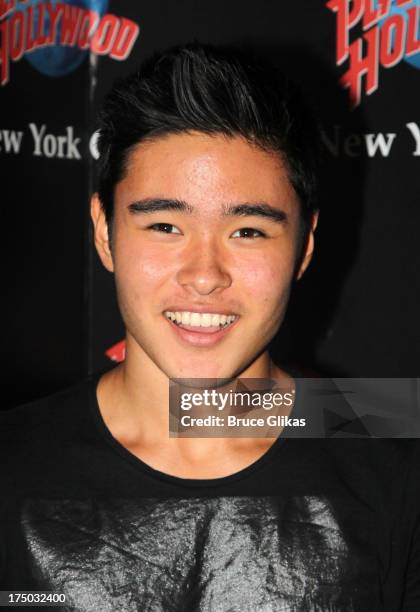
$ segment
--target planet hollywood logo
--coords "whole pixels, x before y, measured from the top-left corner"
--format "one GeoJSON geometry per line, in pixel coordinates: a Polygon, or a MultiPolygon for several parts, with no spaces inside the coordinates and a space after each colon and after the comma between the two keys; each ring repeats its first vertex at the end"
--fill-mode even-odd
{"type": "Polygon", "coordinates": [[[41,73],[53,77],[58,77],[69,73],[76,69],[90,52],[97,55],[106,55],[115,60],[123,61],[128,57],[139,34],[139,25],[132,20],[107,13],[108,0],[73,0],[42,2],[38,0],[0,0],[0,85],[8,84],[10,77],[10,64],[24,58],[41,73]]]}
{"type": "Polygon", "coordinates": [[[379,68],[393,68],[403,60],[416,69],[420,69],[420,42],[419,38],[420,20],[420,0],[328,0],[325,6],[336,14],[336,63],[338,67],[347,61],[347,69],[340,80],[343,87],[348,88],[353,106],[359,106],[363,92],[369,96],[379,88],[379,68]]]}

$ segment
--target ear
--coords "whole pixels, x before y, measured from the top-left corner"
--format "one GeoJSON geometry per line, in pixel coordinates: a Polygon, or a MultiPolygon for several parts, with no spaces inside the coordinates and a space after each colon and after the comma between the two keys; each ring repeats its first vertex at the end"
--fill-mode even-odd
{"type": "Polygon", "coordinates": [[[114,268],[110,244],[108,226],[100,200],[96,192],[91,199],[91,216],[94,228],[94,239],[97,252],[104,266],[108,271],[113,272],[114,268]]]}
{"type": "Polygon", "coordinates": [[[299,280],[303,275],[309,265],[313,255],[314,247],[314,235],[318,222],[319,215],[319,211],[315,211],[312,216],[310,227],[306,240],[305,250],[302,256],[301,260],[296,276],[296,280],[299,280]]]}

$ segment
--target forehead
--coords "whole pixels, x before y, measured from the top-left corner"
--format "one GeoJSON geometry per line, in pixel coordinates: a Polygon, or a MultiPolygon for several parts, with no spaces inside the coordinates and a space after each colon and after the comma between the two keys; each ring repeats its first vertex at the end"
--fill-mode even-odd
{"type": "Polygon", "coordinates": [[[172,134],[141,143],[134,147],[128,157],[123,178],[116,187],[116,201],[128,198],[165,197],[179,198],[199,207],[212,205],[227,204],[233,201],[265,201],[283,206],[289,203],[292,207],[296,200],[296,195],[290,182],[285,164],[279,154],[266,151],[240,137],[227,137],[223,135],[209,135],[193,132],[192,133],[172,134]]]}

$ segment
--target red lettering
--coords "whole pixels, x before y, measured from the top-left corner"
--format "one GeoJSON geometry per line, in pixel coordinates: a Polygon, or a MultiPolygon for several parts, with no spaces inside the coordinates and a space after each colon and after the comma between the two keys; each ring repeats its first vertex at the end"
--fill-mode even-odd
{"type": "MultiPolygon", "coordinates": [[[[81,49],[86,49],[90,46],[93,52],[99,55],[109,54],[112,59],[119,60],[124,60],[128,57],[139,34],[140,28],[134,21],[108,14],[101,18],[97,12],[92,10],[84,10],[77,6],[69,5],[62,2],[33,2],[21,10],[15,10],[9,19],[0,20],[0,84],[4,85],[9,81],[10,61],[19,61],[25,53],[46,45],[59,44],[70,46],[78,45],[81,49]],[[58,32],[61,18],[61,33],[58,32]]],[[[17,3],[13,1],[0,0],[0,17],[14,9],[17,3]]],[[[27,0],[21,0],[21,4],[28,5],[27,0]]]]}
{"type": "Polygon", "coordinates": [[[81,23],[80,28],[77,45],[81,49],[87,49],[90,43],[90,39],[98,24],[99,18],[99,14],[91,10],[86,10],[81,23]]]}
{"type": "Polygon", "coordinates": [[[126,59],[130,53],[139,33],[140,29],[138,25],[131,20],[122,17],[120,20],[120,27],[111,51],[110,56],[113,59],[121,61],[126,59]]]}
{"type": "Polygon", "coordinates": [[[61,38],[60,42],[62,45],[73,46],[76,44],[81,19],[84,11],[76,6],[64,5],[64,10],[62,18],[61,38]]]}
{"type": "Polygon", "coordinates": [[[0,0],[0,18],[6,17],[15,7],[16,5],[16,0],[9,0],[11,1],[4,0],[0,0]]]}
{"type": "Polygon", "coordinates": [[[387,68],[394,66],[401,60],[404,54],[405,26],[405,20],[403,16],[397,14],[389,17],[385,22],[382,28],[381,34],[380,53],[380,61],[383,66],[387,68]]]}
{"type": "Polygon", "coordinates": [[[95,54],[104,55],[110,53],[112,47],[119,28],[119,20],[115,15],[110,14],[103,16],[91,42],[91,49],[95,54]]]}
{"type": "Polygon", "coordinates": [[[420,18],[420,6],[417,6],[407,9],[408,20],[407,33],[406,46],[405,53],[406,51],[406,56],[410,56],[420,52],[419,28],[420,18]]]}
{"type": "Polygon", "coordinates": [[[9,60],[8,49],[9,45],[8,36],[8,21],[3,21],[0,25],[0,33],[1,37],[0,50],[0,66],[1,68],[0,73],[1,81],[1,85],[5,85],[9,80],[9,60]]]}
{"type": "Polygon", "coordinates": [[[330,10],[337,13],[336,60],[337,65],[342,64],[348,56],[349,50],[349,31],[361,18],[363,10],[363,0],[354,0],[352,8],[350,11],[350,0],[329,0],[326,5],[330,10]]]}
{"type": "Polygon", "coordinates": [[[48,40],[48,44],[53,44],[56,42],[57,34],[57,29],[59,20],[62,15],[64,8],[62,4],[58,4],[54,7],[51,3],[47,3],[47,10],[49,15],[50,23],[50,28],[48,40]]]}
{"type": "Polygon", "coordinates": [[[26,37],[25,48],[26,52],[31,51],[35,48],[36,44],[33,35],[33,7],[31,6],[26,9],[26,37]]]}
{"type": "Polygon", "coordinates": [[[38,13],[36,37],[36,47],[42,46],[46,44],[48,38],[45,32],[45,5],[46,4],[42,3],[38,5],[38,13]]]}
{"type": "Polygon", "coordinates": [[[414,0],[396,0],[396,6],[403,6],[407,4],[409,4],[414,0]]]}
{"type": "Polygon", "coordinates": [[[25,49],[24,40],[24,34],[25,22],[24,15],[21,11],[17,11],[11,16],[9,24],[9,49],[10,56],[13,61],[19,60],[23,55],[25,49]]]}
{"type": "Polygon", "coordinates": [[[363,29],[366,30],[371,27],[377,23],[382,19],[389,13],[391,6],[391,0],[379,0],[377,9],[372,8],[372,0],[365,0],[365,10],[363,16],[363,29]]]}
{"type": "Polygon", "coordinates": [[[379,37],[379,28],[376,26],[352,43],[349,48],[349,70],[342,76],[341,81],[342,85],[350,89],[350,95],[353,105],[356,106],[360,103],[362,87],[362,76],[366,75],[366,93],[369,94],[376,90],[378,86],[378,77],[379,51],[378,47],[379,37]],[[362,57],[364,40],[366,44],[366,56],[362,57]]]}

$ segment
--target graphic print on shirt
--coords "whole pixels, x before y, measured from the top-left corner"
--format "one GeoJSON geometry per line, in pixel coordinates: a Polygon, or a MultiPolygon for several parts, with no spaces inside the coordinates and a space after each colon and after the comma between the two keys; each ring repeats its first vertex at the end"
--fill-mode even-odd
{"type": "Polygon", "coordinates": [[[86,612],[112,612],[116,610],[149,612],[194,611],[236,612],[255,611],[334,611],[347,612],[371,610],[375,569],[359,530],[354,525],[340,526],[332,501],[323,497],[308,496],[287,498],[278,496],[196,498],[85,500],[27,500],[23,508],[21,520],[31,567],[41,588],[66,594],[66,601],[74,609],[86,612]]]}

